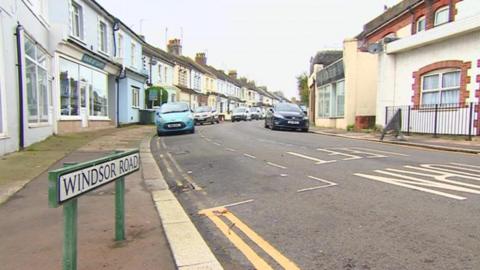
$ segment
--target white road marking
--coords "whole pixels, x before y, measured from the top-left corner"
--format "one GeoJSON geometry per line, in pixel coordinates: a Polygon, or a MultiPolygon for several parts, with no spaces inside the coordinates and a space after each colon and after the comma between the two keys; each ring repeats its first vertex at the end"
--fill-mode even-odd
{"type": "Polygon", "coordinates": [[[255,156],[244,153],[242,154],[245,156],[253,159],[257,159],[256,158],[255,156]]]}
{"type": "Polygon", "coordinates": [[[267,162],[268,165],[283,169],[287,169],[287,167],[282,166],[271,162],[267,162]]]}
{"type": "Polygon", "coordinates": [[[438,195],[459,200],[465,200],[466,197],[456,195],[431,189],[429,188],[434,188],[474,194],[480,194],[480,185],[471,184],[460,180],[480,181],[478,174],[480,170],[445,164],[421,164],[418,166],[404,166],[405,169],[397,169],[387,168],[384,170],[375,170],[374,172],[382,174],[387,176],[363,174],[356,173],[355,175],[369,179],[391,184],[438,195]],[[470,173],[466,172],[464,170],[476,172],[477,173],[470,173]]]}
{"type": "Polygon", "coordinates": [[[330,154],[328,155],[340,155],[348,157],[342,160],[346,161],[349,160],[361,159],[362,157],[354,155],[343,153],[335,151],[324,149],[318,148],[315,150],[325,152],[330,154]]]}
{"type": "Polygon", "coordinates": [[[207,138],[206,136],[205,139],[205,140],[211,142],[211,139],[207,138]]]}
{"type": "Polygon", "coordinates": [[[316,164],[322,164],[336,162],[336,160],[329,160],[327,161],[312,157],[297,153],[293,152],[285,152],[288,154],[292,155],[306,159],[311,160],[316,162],[316,164]]]}
{"type": "Polygon", "coordinates": [[[226,204],[218,207],[224,207],[224,208],[236,206],[244,204],[253,202],[255,200],[251,199],[249,200],[247,200],[239,202],[227,204],[226,204]]]}
{"type": "Polygon", "coordinates": [[[480,169],[480,166],[466,164],[458,163],[449,163],[451,164],[464,167],[469,167],[476,168],[480,169]]]}
{"type": "Polygon", "coordinates": [[[217,142],[214,142],[212,143],[218,146],[221,146],[221,144],[217,142]]]}
{"type": "Polygon", "coordinates": [[[236,150],[232,148],[226,148],[227,151],[235,152],[236,150]]]}
{"type": "Polygon", "coordinates": [[[323,179],[312,176],[308,176],[309,178],[320,182],[327,183],[326,185],[316,186],[317,187],[306,188],[298,190],[297,189],[297,193],[308,191],[316,190],[318,189],[330,187],[338,185],[339,184],[323,179]]]}
{"type": "Polygon", "coordinates": [[[363,150],[376,152],[381,153],[394,155],[401,156],[408,156],[410,155],[393,152],[380,150],[372,149],[371,149],[359,147],[349,147],[352,148],[363,150]]]}
{"type": "Polygon", "coordinates": [[[348,148],[336,148],[339,149],[350,152],[356,154],[363,154],[370,155],[365,158],[383,158],[387,157],[387,156],[374,153],[365,151],[361,151],[348,148]]]}
{"type": "Polygon", "coordinates": [[[186,174],[173,157],[169,152],[167,152],[167,156],[179,172],[187,182],[193,186],[195,190],[202,190],[202,188],[194,182],[192,178],[187,174],[186,174]]]}
{"type": "Polygon", "coordinates": [[[166,149],[167,148],[163,138],[161,138],[160,141],[163,148],[166,149]]]}

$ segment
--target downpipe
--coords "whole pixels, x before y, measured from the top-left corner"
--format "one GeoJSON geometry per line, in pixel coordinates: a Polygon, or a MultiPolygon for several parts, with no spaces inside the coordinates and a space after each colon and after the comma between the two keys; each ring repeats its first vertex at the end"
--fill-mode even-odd
{"type": "Polygon", "coordinates": [[[24,100],[23,94],[24,90],[23,71],[23,67],[22,42],[22,38],[21,38],[23,30],[23,26],[18,23],[15,31],[17,51],[17,69],[18,73],[19,95],[19,146],[20,150],[23,150],[25,145],[24,138],[24,111],[23,98],[24,100]]]}

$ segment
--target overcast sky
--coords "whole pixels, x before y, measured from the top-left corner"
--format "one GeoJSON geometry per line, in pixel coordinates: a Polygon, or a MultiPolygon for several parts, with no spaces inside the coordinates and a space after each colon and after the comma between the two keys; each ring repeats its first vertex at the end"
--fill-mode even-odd
{"type": "Polygon", "coordinates": [[[391,6],[399,0],[188,0],[96,0],[102,5],[138,33],[144,34],[150,44],[165,49],[166,28],[168,28],[167,39],[183,37],[183,54],[194,58],[196,52],[206,52],[209,65],[225,70],[235,69],[240,76],[245,76],[256,81],[258,85],[265,85],[272,91],[283,91],[287,97],[297,96],[295,76],[308,70],[310,57],[320,50],[342,47],[342,42],[345,38],[352,37],[360,33],[364,24],[383,12],[384,5],[391,6]]]}

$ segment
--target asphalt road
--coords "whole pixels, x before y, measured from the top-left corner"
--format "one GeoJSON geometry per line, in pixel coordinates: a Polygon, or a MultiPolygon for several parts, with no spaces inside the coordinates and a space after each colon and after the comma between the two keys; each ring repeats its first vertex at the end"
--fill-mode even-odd
{"type": "Polygon", "coordinates": [[[157,137],[152,140],[152,150],[167,181],[207,242],[226,269],[468,269],[480,269],[480,157],[475,155],[438,151],[297,132],[273,131],[263,128],[263,121],[215,124],[197,127],[196,134],[157,137]]]}

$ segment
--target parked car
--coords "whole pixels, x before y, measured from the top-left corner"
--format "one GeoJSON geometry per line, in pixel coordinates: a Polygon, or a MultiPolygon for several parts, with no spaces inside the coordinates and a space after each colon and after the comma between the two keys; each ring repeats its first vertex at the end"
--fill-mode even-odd
{"type": "Polygon", "coordinates": [[[231,117],[231,120],[232,122],[244,120],[245,121],[250,121],[251,119],[251,117],[249,109],[244,107],[241,107],[233,109],[231,117]]]}
{"type": "Polygon", "coordinates": [[[218,114],[215,109],[210,108],[212,107],[206,106],[201,106],[196,109],[194,113],[194,118],[195,124],[202,124],[208,122],[212,124],[220,122],[218,114]]]}
{"type": "Polygon", "coordinates": [[[280,103],[271,108],[267,112],[265,120],[265,128],[278,129],[293,129],[297,130],[299,129],[305,132],[309,131],[309,121],[306,115],[298,105],[290,103],[280,103]]]}
{"type": "Polygon", "coordinates": [[[251,117],[253,120],[257,120],[261,119],[261,113],[260,108],[256,107],[252,107],[251,109],[250,107],[251,117]]]}
{"type": "Polygon", "coordinates": [[[188,104],[183,102],[172,102],[163,104],[156,112],[155,122],[156,124],[158,137],[167,133],[178,132],[185,132],[194,133],[195,131],[194,118],[191,110],[188,104]]]}

